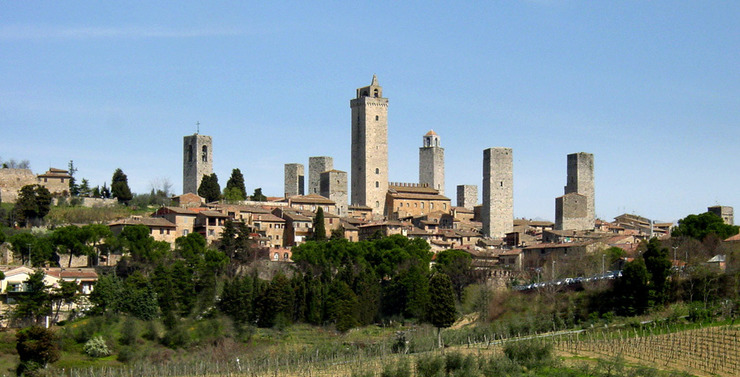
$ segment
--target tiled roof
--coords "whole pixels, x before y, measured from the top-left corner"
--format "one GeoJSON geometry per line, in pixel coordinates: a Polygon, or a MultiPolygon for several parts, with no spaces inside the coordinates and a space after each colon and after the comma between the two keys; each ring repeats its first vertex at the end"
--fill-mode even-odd
{"type": "Polygon", "coordinates": [[[176,225],[164,218],[158,217],[145,217],[140,219],[136,218],[127,218],[114,221],[108,224],[108,226],[123,225],[144,225],[150,227],[161,227],[176,228],[176,225]]]}
{"type": "Polygon", "coordinates": [[[303,196],[299,195],[288,198],[291,203],[299,203],[316,204],[320,204],[335,205],[335,202],[320,195],[314,194],[310,194],[303,196]]]}

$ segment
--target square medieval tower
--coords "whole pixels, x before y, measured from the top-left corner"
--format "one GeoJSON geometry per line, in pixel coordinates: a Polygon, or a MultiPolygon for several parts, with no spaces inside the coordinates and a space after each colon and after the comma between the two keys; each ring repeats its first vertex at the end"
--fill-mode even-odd
{"type": "Polygon", "coordinates": [[[212,140],[211,136],[196,134],[184,137],[183,164],[183,194],[188,193],[197,193],[199,186],[204,175],[210,175],[213,173],[212,156],[212,140]]]}
{"type": "Polygon", "coordinates": [[[484,149],[483,154],[483,204],[482,208],[483,234],[488,237],[495,238],[502,238],[505,234],[513,231],[513,153],[511,148],[499,148],[484,149]]]}
{"type": "Polygon", "coordinates": [[[356,98],[350,101],[352,130],[351,151],[351,205],[362,205],[370,207],[375,215],[383,215],[385,211],[386,194],[388,189],[388,162],[387,121],[388,99],[382,97],[382,87],[378,85],[377,77],[374,75],[370,86],[357,89],[356,98]]]}

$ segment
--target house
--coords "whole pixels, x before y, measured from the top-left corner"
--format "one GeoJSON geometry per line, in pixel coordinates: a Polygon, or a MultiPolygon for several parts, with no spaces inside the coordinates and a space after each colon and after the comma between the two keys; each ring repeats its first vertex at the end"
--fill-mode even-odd
{"type": "Polygon", "coordinates": [[[201,210],[193,209],[197,212],[193,231],[194,231],[203,235],[207,242],[209,244],[220,239],[226,220],[229,219],[228,215],[222,213],[218,211],[208,210],[201,210]]]}
{"type": "Polygon", "coordinates": [[[409,217],[422,216],[436,211],[440,211],[444,213],[449,213],[451,208],[450,199],[444,196],[439,194],[439,191],[424,184],[402,183],[389,183],[388,190],[386,196],[386,215],[388,219],[395,220],[409,217]]]}
{"type": "Polygon", "coordinates": [[[256,232],[267,238],[267,241],[270,247],[277,247],[284,246],[284,237],[286,222],[286,220],[267,212],[269,213],[251,213],[249,217],[249,223],[256,232]]]}
{"type": "Polygon", "coordinates": [[[284,242],[284,246],[295,246],[309,240],[313,232],[313,223],[312,218],[301,214],[297,211],[289,209],[279,208],[275,208],[272,214],[285,220],[285,226],[283,236],[284,242]]]}
{"type": "Polygon", "coordinates": [[[369,221],[373,219],[372,208],[368,206],[358,205],[349,205],[348,208],[348,217],[356,219],[360,219],[365,221],[369,221]]]}
{"type": "Polygon", "coordinates": [[[364,224],[359,226],[359,239],[364,240],[372,238],[377,234],[384,236],[399,234],[407,236],[407,233],[413,229],[413,225],[408,222],[403,222],[396,220],[388,220],[386,221],[375,222],[364,224]]]}
{"type": "Polygon", "coordinates": [[[152,217],[157,218],[163,218],[176,225],[176,237],[185,236],[194,231],[197,214],[194,210],[180,207],[165,206],[160,208],[152,214],[152,217]]]}
{"type": "Polygon", "coordinates": [[[283,199],[284,202],[287,202],[289,207],[296,210],[308,210],[306,211],[316,212],[318,208],[321,208],[325,214],[330,213],[335,215],[337,211],[335,202],[320,195],[316,194],[311,194],[307,195],[299,195],[288,197],[283,199]]]}
{"type": "Polygon", "coordinates": [[[192,193],[186,193],[181,195],[172,197],[172,202],[173,206],[185,208],[192,208],[199,207],[205,202],[204,198],[203,198],[196,194],[192,193]]]}
{"type": "Polygon", "coordinates": [[[108,225],[114,235],[119,235],[126,226],[139,225],[144,225],[148,227],[150,231],[150,235],[157,241],[162,241],[167,242],[174,246],[175,239],[179,237],[176,225],[165,218],[134,216],[131,217],[114,221],[108,224],[108,225]]]}
{"type": "Polygon", "coordinates": [[[51,194],[65,196],[69,196],[69,182],[72,177],[67,170],[61,169],[51,168],[45,173],[37,176],[38,184],[47,188],[51,194]]]}

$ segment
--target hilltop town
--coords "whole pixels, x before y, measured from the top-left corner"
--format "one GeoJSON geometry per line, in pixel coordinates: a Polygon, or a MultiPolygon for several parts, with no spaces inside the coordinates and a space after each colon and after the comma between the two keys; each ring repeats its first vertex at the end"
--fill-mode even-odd
{"type": "MultiPolygon", "coordinates": [[[[543,326],[549,331],[648,313],[676,302],[702,302],[705,308],[721,304],[726,318],[734,318],[739,301],[730,288],[737,277],[740,242],[732,206],[709,206],[705,214],[689,214],[678,223],[658,222],[629,212],[608,220],[596,218],[595,155],[578,151],[563,157],[564,195],[554,198],[554,222],[514,218],[514,149],[503,147],[485,148],[479,161],[483,175],[469,179],[482,185],[456,184],[456,193],[445,193],[445,152],[441,136],[432,129],[422,135],[419,150],[418,181],[389,183],[388,136],[388,101],[375,75],[369,86],[359,87],[351,101],[351,171],[336,170],[333,156],[307,156],[308,168],[301,162],[284,163],[284,193],[268,197],[258,189],[248,196],[241,171],[236,168],[222,190],[212,167],[220,152],[213,149],[213,137],[199,133],[183,136],[181,195],[152,191],[145,205],[135,205],[124,173],[117,169],[109,187],[89,187],[87,180],[77,183],[72,162],[69,169],[50,168],[38,176],[25,166],[6,166],[0,169],[0,191],[6,228],[0,228],[1,326],[19,327],[33,323],[48,326],[89,316],[122,315],[159,326],[148,341],[174,349],[211,338],[185,335],[185,326],[226,319],[240,337],[249,327],[282,328],[293,322],[329,326],[342,333],[361,326],[409,320],[432,323],[439,329],[449,327],[461,313],[492,321],[506,318],[504,307],[517,294],[552,294],[554,298],[531,315],[553,320],[543,326]],[[53,208],[79,208],[97,212],[86,220],[44,220],[53,208]],[[29,304],[40,300],[46,305],[39,308],[29,304]],[[436,315],[446,312],[450,315],[438,321],[436,315]],[[722,287],[707,288],[722,280],[722,287]]],[[[107,342],[118,347],[119,362],[136,359],[133,343],[145,341],[134,335],[134,340],[107,342]]],[[[79,335],[86,347],[95,337],[79,335]]],[[[537,324],[525,331],[541,331],[537,324]]]]}

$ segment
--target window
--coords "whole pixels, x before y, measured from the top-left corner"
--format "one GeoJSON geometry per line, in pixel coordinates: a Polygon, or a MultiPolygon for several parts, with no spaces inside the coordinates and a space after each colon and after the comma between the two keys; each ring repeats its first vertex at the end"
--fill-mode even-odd
{"type": "Polygon", "coordinates": [[[375,97],[377,98],[379,94],[378,91],[378,89],[375,89],[374,92],[374,97],[375,97]]]}
{"type": "Polygon", "coordinates": [[[278,261],[279,259],[279,253],[275,252],[277,253],[274,253],[273,258],[274,261],[278,261]]]}
{"type": "Polygon", "coordinates": [[[421,204],[421,208],[424,209],[424,202],[419,203],[421,204]]]}
{"type": "Polygon", "coordinates": [[[188,154],[188,162],[193,162],[194,156],[194,147],[193,145],[189,145],[188,154]]]}
{"type": "Polygon", "coordinates": [[[64,178],[61,178],[61,183],[64,183],[64,178]]]}
{"type": "Polygon", "coordinates": [[[376,122],[377,121],[379,120],[379,116],[377,114],[375,117],[376,122]]]}
{"type": "Polygon", "coordinates": [[[164,234],[164,229],[159,229],[159,233],[160,235],[164,234]]]}
{"type": "Polygon", "coordinates": [[[379,201],[376,201],[375,205],[376,203],[376,208],[379,208],[379,201]]]}
{"type": "Polygon", "coordinates": [[[379,187],[379,183],[377,180],[375,183],[375,187],[378,188],[379,187]]]}
{"type": "Polygon", "coordinates": [[[376,168],[375,171],[376,174],[379,174],[379,168],[376,168]]]}
{"type": "Polygon", "coordinates": [[[207,162],[208,158],[207,157],[208,151],[208,147],[204,145],[203,147],[202,145],[202,162],[207,162]]]}
{"type": "Polygon", "coordinates": [[[215,234],[213,229],[209,229],[208,231],[208,235],[209,237],[213,237],[215,234]]]}
{"type": "Polygon", "coordinates": [[[188,234],[188,230],[186,229],[185,229],[182,231],[182,235],[185,236],[189,235],[188,234]]]}
{"type": "Polygon", "coordinates": [[[434,203],[430,203],[430,210],[433,209],[434,209],[434,203]]]}

